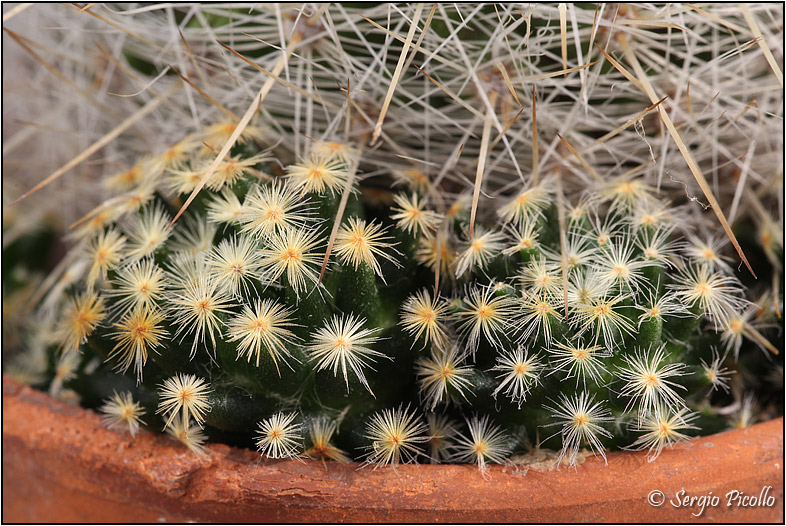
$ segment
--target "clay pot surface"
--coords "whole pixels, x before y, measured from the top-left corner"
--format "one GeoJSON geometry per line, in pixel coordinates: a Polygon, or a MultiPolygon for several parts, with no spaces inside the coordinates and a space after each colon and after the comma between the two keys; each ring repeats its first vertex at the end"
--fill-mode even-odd
{"type": "Polygon", "coordinates": [[[472,465],[410,465],[381,469],[312,461],[262,461],[256,452],[211,443],[206,457],[198,457],[166,436],[142,430],[133,440],[127,432],[104,429],[98,414],[63,404],[3,376],[3,522],[557,522],[783,522],[783,418],[761,423],[749,428],[696,439],[665,450],[655,462],[648,463],[644,452],[617,452],[608,454],[608,464],[592,456],[575,468],[541,469],[492,466],[486,478],[472,465]],[[687,507],[679,497],[719,497],[717,505],[687,507]],[[728,506],[727,493],[735,491],[754,498],[742,507],[740,498],[728,506]]]}

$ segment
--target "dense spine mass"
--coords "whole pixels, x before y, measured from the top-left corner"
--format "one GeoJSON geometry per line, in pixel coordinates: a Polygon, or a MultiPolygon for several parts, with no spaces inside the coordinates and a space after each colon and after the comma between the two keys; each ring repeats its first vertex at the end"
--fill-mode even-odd
{"type": "MultiPolygon", "coordinates": [[[[656,152],[637,127],[633,140],[648,147],[642,161],[602,145],[604,166],[595,168],[580,153],[603,142],[614,127],[643,126],[641,109],[624,97],[585,95],[615,71],[608,63],[591,70],[601,56],[591,47],[584,58],[556,54],[558,38],[540,47],[538,36],[554,29],[529,11],[515,16],[479,6],[465,19],[437,5],[416,12],[433,25],[417,43],[423,76],[402,78],[388,115],[360,89],[339,86],[341,98],[330,97],[325,66],[279,77],[298,99],[292,108],[268,99],[217,165],[213,161],[236,130],[235,118],[188,134],[107,181],[114,195],[84,217],[71,236],[75,244],[37,309],[41,319],[54,320],[52,331],[31,332],[25,353],[5,369],[18,378],[102,412],[107,426],[136,434],[141,426],[168,433],[198,455],[211,440],[255,448],[266,458],[304,457],[381,466],[413,461],[474,463],[482,470],[537,447],[553,449],[557,460],[574,466],[586,456],[623,448],[645,450],[653,461],[665,447],[699,434],[752,423],[756,400],[744,394],[768,382],[782,385],[781,348],[771,343],[782,328],[779,293],[783,251],[777,223],[759,214],[758,258],[776,279],[754,289],[741,282],[724,233],[709,235],[692,196],[659,178],[656,152]],[[555,93],[541,96],[556,113],[567,100],[599,126],[579,123],[569,142],[556,132],[541,167],[534,90],[530,125],[519,127],[523,93],[547,79],[555,93]],[[192,194],[195,198],[170,228],[170,223],[192,194]],[[449,43],[462,34],[468,49],[449,43]],[[374,146],[376,122],[383,141],[374,146]],[[508,48],[511,62],[496,59],[508,48]],[[532,56],[523,52],[532,36],[532,56]]],[[[346,68],[359,67],[339,44],[361,57],[390,44],[382,33],[361,46],[343,7],[324,7],[303,18],[286,16],[292,64],[344,57],[346,68]],[[334,21],[341,27],[334,40],[325,36],[334,21]]],[[[633,37],[619,30],[604,7],[600,17],[581,11],[581,33],[627,59],[633,37]]],[[[272,41],[279,36],[269,13],[256,28],[272,41]]],[[[742,201],[759,210],[763,194],[745,191],[742,201]]],[[[405,34],[410,22],[394,19],[395,32],[405,34]]],[[[223,33],[229,22],[219,16],[210,22],[223,33]]],[[[635,27],[632,7],[617,13],[635,27]]],[[[675,27],[656,21],[660,38],[675,27]]],[[[696,118],[693,107],[672,114],[696,118]]]]}

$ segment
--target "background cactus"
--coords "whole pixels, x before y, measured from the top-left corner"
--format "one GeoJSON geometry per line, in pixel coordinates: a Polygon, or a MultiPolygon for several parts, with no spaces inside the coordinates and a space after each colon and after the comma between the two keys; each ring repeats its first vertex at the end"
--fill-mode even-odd
{"type": "Polygon", "coordinates": [[[725,8],[535,6],[531,8],[480,6],[459,14],[455,6],[308,6],[259,12],[220,6],[156,7],[123,13],[101,8],[99,24],[118,19],[126,36],[121,63],[138,78],[157,78],[140,96],[169,101],[151,113],[168,124],[120,153],[129,167],[104,180],[108,199],[88,213],[73,230],[74,247],[50,280],[30,291],[43,301],[27,319],[30,335],[6,370],[88,407],[101,407],[110,425],[161,427],[199,454],[207,438],[258,448],[267,457],[307,456],[385,464],[418,459],[496,464],[531,447],[549,447],[574,464],[588,447],[597,456],[616,446],[647,449],[652,459],[674,441],[782,411],[781,319],[782,205],[770,190],[782,187],[782,116],[777,64],[740,42],[745,28],[772,31],[775,7],[725,8]],[[760,279],[736,271],[726,235],[696,202],[702,196],[674,142],[686,144],[760,279]],[[664,96],[679,141],[655,119],[651,89],[664,96]],[[183,34],[161,45],[155,31],[175,20],[183,34]],[[191,195],[196,196],[171,228],[167,228],[191,195]],[[235,125],[250,104],[248,126],[235,125]],[[188,88],[165,65],[189,77],[188,88]],[[292,53],[275,52],[274,42],[292,53]]]}

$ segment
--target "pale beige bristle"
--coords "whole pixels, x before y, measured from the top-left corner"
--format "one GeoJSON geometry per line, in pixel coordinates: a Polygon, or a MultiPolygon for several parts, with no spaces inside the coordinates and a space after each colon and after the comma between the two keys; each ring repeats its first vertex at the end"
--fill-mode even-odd
{"type": "MultiPolygon", "coordinates": [[[[383,130],[380,136],[385,142],[386,146],[390,148],[397,153],[401,155],[407,155],[407,153],[396,140],[391,139],[383,130]]],[[[362,108],[353,99],[349,98],[350,103],[354,109],[364,120],[368,124],[373,126],[374,122],[362,108]]]]}
{"type": "Polygon", "coordinates": [[[457,103],[472,113],[477,117],[485,120],[485,116],[479,111],[473,107],[445,86],[418,67],[416,65],[416,69],[427,78],[431,81],[438,87],[444,91],[447,95],[457,103]]]}
{"type": "Polygon", "coordinates": [[[563,193],[562,182],[562,174],[558,173],[556,179],[557,191],[558,222],[560,234],[560,249],[562,273],[562,280],[564,299],[565,321],[568,321],[568,267],[567,248],[567,230],[565,224],[565,206],[564,201],[565,197],[563,193]]]}
{"type": "Polygon", "coordinates": [[[308,18],[308,22],[311,24],[315,23],[322,15],[326,13],[330,6],[330,2],[327,2],[322,4],[318,10],[312,15],[308,18]]]}
{"type": "Polygon", "coordinates": [[[182,74],[175,68],[171,65],[168,67],[185,82],[197,91],[200,95],[217,108],[233,122],[237,122],[239,118],[236,114],[228,109],[219,102],[196,85],[192,81],[182,74]]]}
{"type": "Polygon", "coordinates": [[[686,88],[686,104],[688,108],[689,114],[692,122],[696,122],[696,118],[693,109],[693,105],[691,99],[691,84],[688,80],[686,88]]]}
{"type": "Polygon", "coordinates": [[[56,266],[50,273],[45,280],[40,283],[31,297],[28,303],[24,306],[22,311],[19,316],[19,319],[23,319],[37,306],[50,290],[54,287],[57,282],[61,280],[71,266],[79,257],[78,251],[72,251],[67,254],[56,266]]]}
{"type": "Polygon", "coordinates": [[[676,24],[651,20],[629,19],[619,19],[614,22],[621,25],[625,25],[639,27],[659,27],[663,28],[676,29],[682,31],[686,29],[676,24]]]}
{"type": "Polygon", "coordinates": [[[645,167],[650,164],[656,161],[660,156],[651,158],[644,162],[630,169],[616,178],[619,180],[626,180],[630,177],[639,172],[645,167]]]}
{"type": "Polygon", "coordinates": [[[421,47],[422,42],[432,21],[437,8],[437,4],[436,2],[432,4],[432,7],[422,29],[417,41],[413,46],[413,51],[409,55],[407,61],[404,66],[403,71],[407,71],[408,70],[418,51],[421,47]]]}
{"type": "Polygon", "coordinates": [[[532,177],[533,185],[537,185],[539,181],[539,157],[538,134],[536,104],[536,96],[534,87],[533,86],[532,99],[532,158],[533,156],[532,165],[532,177]]]}
{"type": "Polygon", "coordinates": [[[740,3],[739,7],[742,12],[745,19],[748,24],[753,35],[757,40],[760,47],[768,63],[779,82],[781,87],[784,87],[783,74],[768,45],[757,23],[755,18],[746,4],[740,3]]]}
{"type": "Polygon", "coordinates": [[[403,69],[404,62],[413,40],[415,30],[425,4],[419,3],[416,8],[415,13],[398,61],[379,114],[370,142],[371,146],[375,144],[379,138],[382,126],[394,92],[403,69]]]}
{"type": "Polygon", "coordinates": [[[435,297],[439,295],[439,286],[441,274],[441,259],[442,249],[441,244],[442,240],[447,238],[447,219],[444,219],[441,228],[443,229],[444,237],[439,235],[435,236],[435,282],[434,291],[435,297]]]}
{"type": "MultiPolygon", "coordinates": [[[[747,259],[710,187],[688,148],[685,144],[667,112],[660,105],[658,108],[660,117],[677,145],[693,175],[716,215],[720,223],[749,272],[756,278],[756,275],[747,259]]],[[[633,66],[644,92],[654,104],[658,98],[647,76],[628,42],[624,39],[622,43],[626,57],[633,66]]]]}
{"type": "Polygon", "coordinates": [[[635,76],[634,76],[625,68],[618,62],[609,55],[601,48],[596,44],[596,48],[599,50],[606,60],[610,62],[623,76],[635,86],[643,92],[646,92],[644,87],[635,76]]]}
{"type": "Polygon", "coordinates": [[[131,68],[128,67],[121,61],[100,42],[95,42],[96,47],[106,59],[113,63],[115,67],[116,67],[130,78],[140,83],[143,82],[142,78],[131,68]]]}
{"type": "Polygon", "coordinates": [[[590,56],[592,52],[595,39],[597,32],[597,28],[598,16],[600,8],[600,4],[597,4],[595,9],[592,28],[590,36],[589,44],[587,50],[587,57],[591,57],[590,56]]]}
{"type": "Polygon", "coordinates": [[[500,61],[496,61],[495,66],[502,75],[508,89],[518,105],[521,106],[521,104],[519,100],[514,87],[504,64],[500,61]]]}
{"type": "Polygon", "coordinates": [[[339,85],[339,88],[345,96],[347,100],[346,108],[345,121],[344,134],[345,132],[345,140],[349,141],[351,137],[352,120],[352,112],[351,114],[352,107],[350,93],[351,95],[351,88],[350,84],[351,80],[347,77],[347,85],[346,89],[339,85]]]}
{"type": "Polygon", "coordinates": [[[736,217],[738,206],[744,190],[750,165],[756,144],[753,140],[750,145],[741,169],[739,178],[732,201],[728,216],[729,223],[733,223],[736,217]]]}
{"type": "Polygon", "coordinates": [[[587,150],[588,148],[597,144],[601,144],[607,141],[617,135],[622,131],[636,122],[640,121],[643,117],[655,109],[669,97],[664,95],[664,97],[644,110],[622,125],[604,135],[586,147],[581,148],[581,152],[587,150]]]}
{"type": "Polygon", "coordinates": [[[720,94],[721,93],[717,92],[716,93],[707,103],[702,109],[700,113],[702,114],[706,112],[707,110],[715,101],[720,95],[720,94]]]}
{"type": "Polygon", "coordinates": [[[30,3],[21,3],[3,14],[2,22],[4,23],[33,5],[31,1],[30,3]]]}
{"type": "MultiPolygon", "coordinates": [[[[319,278],[317,282],[317,287],[321,284],[325,274],[333,246],[340,227],[349,196],[351,195],[357,170],[357,163],[353,163],[353,165],[348,171],[348,176],[346,180],[342,195],[330,235],[321,268],[319,278]]],[[[363,142],[360,146],[362,149],[363,142]]]]}
{"type": "Polygon", "coordinates": [[[88,3],[78,11],[77,12],[76,14],[79,14],[90,9],[93,6],[97,4],[95,3],[88,3]]]}
{"type": "Polygon", "coordinates": [[[529,15],[525,14],[522,10],[517,10],[518,12],[524,20],[526,24],[526,29],[524,43],[525,46],[528,46],[529,40],[531,33],[531,14],[529,15]]]}
{"type": "MultiPolygon", "coordinates": [[[[200,66],[195,54],[194,53],[185,37],[180,29],[178,29],[179,35],[187,54],[188,54],[189,60],[204,86],[209,86],[209,82],[205,75],[203,70],[200,66]]],[[[235,116],[235,120],[239,119],[235,116]]]]}
{"type": "Polygon", "coordinates": [[[749,324],[745,323],[744,332],[752,339],[761,345],[770,352],[775,355],[779,355],[779,350],[766,338],[756,329],[749,324]]]}
{"type": "Polygon", "coordinates": [[[489,148],[492,149],[499,143],[517,120],[520,117],[524,110],[522,107],[517,113],[503,128],[498,134],[491,142],[489,148]]]}
{"type": "Polygon", "coordinates": [[[736,116],[719,130],[719,134],[723,133],[736,123],[739,119],[745,115],[750,109],[755,108],[757,112],[757,117],[763,128],[764,124],[761,117],[761,113],[759,110],[758,105],[755,99],[752,99],[736,116]]]}
{"type": "Polygon", "coordinates": [[[104,210],[122,201],[126,196],[121,195],[108,199],[95,207],[76,221],[69,225],[67,229],[71,230],[86,222],[97,215],[104,210]]]}
{"type": "MultiPolygon", "coordinates": [[[[567,7],[566,3],[559,3],[558,7],[560,23],[561,55],[563,66],[563,70],[567,70],[567,19],[566,15],[567,11],[567,7]]],[[[567,72],[562,74],[566,76],[567,72]]]]}
{"type": "Polygon", "coordinates": [[[597,172],[579,153],[563,136],[558,133],[556,134],[562,142],[575,157],[579,160],[582,165],[597,181],[602,183],[603,179],[597,172]]]}
{"type": "MultiPolygon", "coordinates": [[[[503,128],[501,132],[500,131],[492,141],[491,139],[488,149],[490,151],[494,149],[498,143],[502,141],[506,134],[521,115],[525,108],[521,108],[517,113],[503,128]]],[[[476,168],[480,158],[476,158],[468,167],[468,169],[476,168]]]]}
{"type": "Polygon", "coordinates": [[[519,81],[523,83],[528,83],[564,75],[590,67],[598,63],[598,61],[594,61],[586,64],[557,71],[543,74],[520,77],[519,81]]]}
{"type": "Polygon", "coordinates": [[[487,110],[483,129],[476,173],[470,217],[469,230],[469,239],[472,240],[477,209],[484,173],[487,155],[489,148],[489,141],[491,128],[493,121],[493,112],[497,96],[495,92],[491,92],[489,95],[490,104],[487,110]]]}
{"type": "Polygon", "coordinates": [[[688,3],[684,4],[684,5],[705,16],[711,20],[725,27],[731,31],[739,33],[744,33],[746,32],[744,28],[735,24],[731,22],[706,11],[695,5],[688,3]]]}

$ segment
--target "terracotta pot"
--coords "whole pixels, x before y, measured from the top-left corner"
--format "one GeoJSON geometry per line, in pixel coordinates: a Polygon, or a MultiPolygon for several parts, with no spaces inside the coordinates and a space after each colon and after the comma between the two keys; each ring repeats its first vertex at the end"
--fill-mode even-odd
{"type": "Polygon", "coordinates": [[[471,465],[410,465],[378,470],[310,461],[261,462],[257,453],[218,444],[210,445],[207,457],[199,458],[165,436],[144,431],[133,440],[127,433],[106,430],[95,413],[63,404],[3,377],[3,522],[326,522],[530,522],[674,522],[697,521],[746,522],[783,522],[783,418],[739,430],[697,439],[665,450],[654,463],[648,463],[643,453],[610,453],[607,465],[592,457],[574,469],[524,470],[494,465],[486,479],[471,465]],[[676,507],[678,497],[719,497],[699,514],[700,505],[676,507]],[[756,498],[742,506],[739,498],[729,505],[727,493],[735,490],[756,498]],[[648,497],[658,502],[661,494],[652,492],[661,491],[665,502],[659,506],[650,505],[648,497]]]}

